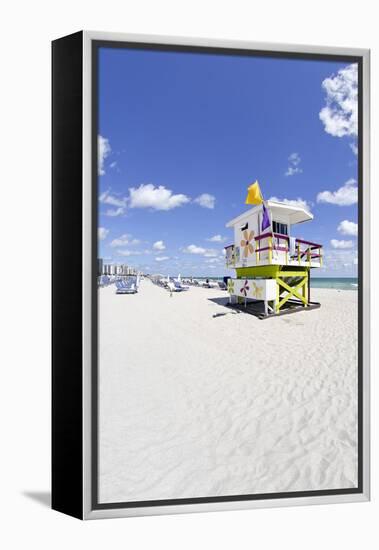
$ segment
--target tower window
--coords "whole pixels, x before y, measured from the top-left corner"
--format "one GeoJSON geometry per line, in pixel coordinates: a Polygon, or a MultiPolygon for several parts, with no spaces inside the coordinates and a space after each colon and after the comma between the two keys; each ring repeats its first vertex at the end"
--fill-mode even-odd
{"type": "Polygon", "coordinates": [[[288,225],[286,224],[274,221],[273,222],[273,232],[276,233],[286,235],[288,235],[288,225]]]}

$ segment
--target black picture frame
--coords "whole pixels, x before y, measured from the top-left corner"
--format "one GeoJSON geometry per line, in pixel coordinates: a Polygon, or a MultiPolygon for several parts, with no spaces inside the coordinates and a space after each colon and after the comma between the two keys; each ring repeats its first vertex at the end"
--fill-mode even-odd
{"type": "Polygon", "coordinates": [[[52,235],[53,239],[52,260],[52,508],[80,519],[215,509],[233,509],[233,504],[239,507],[304,503],[364,500],[369,499],[368,428],[368,302],[367,289],[368,273],[367,240],[368,160],[368,92],[369,53],[365,50],[326,51],[329,49],[282,46],[232,44],[223,46],[219,44],[201,44],[194,40],[167,39],[166,44],[162,37],[135,37],[82,32],[55,40],[52,46],[52,235]],[[235,495],[132,502],[100,503],[98,497],[98,450],[97,295],[97,260],[98,178],[97,173],[98,95],[98,52],[101,47],[187,52],[284,58],[321,59],[343,60],[358,63],[359,91],[358,173],[359,177],[359,249],[358,268],[359,284],[358,405],[358,486],[354,488],[280,493],[235,495]],[[83,299],[86,291],[83,238],[85,221],[83,214],[85,207],[91,212],[90,256],[91,273],[90,304],[83,299]],[[90,332],[90,372],[85,372],[83,326],[90,332]],[[90,103],[90,130],[86,147],[85,138],[86,101],[90,103]],[[85,413],[87,394],[90,394],[90,428],[85,413]],[[89,205],[84,190],[87,184],[91,189],[91,200],[89,205]],[[89,179],[84,172],[86,157],[92,174],[89,179]],[[85,326],[89,314],[91,318],[91,327],[85,326]],[[84,315],[84,305],[91,310],[84,315]]]}

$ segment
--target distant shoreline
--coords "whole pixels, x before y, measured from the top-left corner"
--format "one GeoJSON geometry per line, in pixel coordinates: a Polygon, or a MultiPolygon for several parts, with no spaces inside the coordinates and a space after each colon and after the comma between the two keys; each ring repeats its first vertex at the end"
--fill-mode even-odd
{"type": "MultiPolygon", "coordinates": [[[[331,289],[344,290],[358,290],[358,277],[311,277],[311,288],[331,289]]],[[[190,277],[181,275],[182,280],[191,279],[198,280],[202,281],[208,279],[212,281],[222,281],[224,276],[196,276],[190,277]]]]}

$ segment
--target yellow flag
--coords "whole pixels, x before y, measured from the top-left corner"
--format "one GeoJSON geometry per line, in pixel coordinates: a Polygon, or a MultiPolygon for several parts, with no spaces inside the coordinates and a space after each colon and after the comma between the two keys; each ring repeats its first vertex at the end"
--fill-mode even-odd
{"type": "Polygon", "coordinates": [[[258,205],[263,203],[263,199],[259,184],[257,180],[255,182],[248,187],[248,193],[245,202],[245,204],[249,204],[258,205]]]}

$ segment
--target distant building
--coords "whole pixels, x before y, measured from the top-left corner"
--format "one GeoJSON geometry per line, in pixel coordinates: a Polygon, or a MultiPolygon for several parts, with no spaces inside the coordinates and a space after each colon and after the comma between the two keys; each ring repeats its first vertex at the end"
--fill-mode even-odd
{"type": "Polygon", "coordinates": [[[118,276],[137,275],[137,270],[133,267],[123,264],[116,265],[114,264],[105,264],[102,259],[98,259],[98,271],[99,275],[114,275],[118,276]]]}
{"type": "Polygon", "coordinates": [[[103,259],[99,258],[98,259],[98,276],[104,275],[103,274],[103,259]]]}
{"type": "Polygon", "coordinates": [[[115,267],[117,267],[112,264],[107,264],[103,265],[103,274],[106,275],[114,275],[115,273],[115,267]]]}

